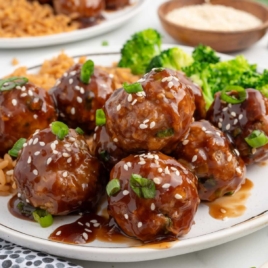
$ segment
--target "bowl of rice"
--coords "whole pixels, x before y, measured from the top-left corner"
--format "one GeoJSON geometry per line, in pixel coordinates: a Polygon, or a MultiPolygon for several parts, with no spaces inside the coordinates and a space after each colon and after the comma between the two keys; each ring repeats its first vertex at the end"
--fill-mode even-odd
{"type": "Polygon", "coordinates": [[[265,35],[268,25],[268,7],[255,1],[245,0],[212,0],[208,1],[204,0],[174,0],[163,3],[158,9],[158,15],[163,26],[167,33],[181,43],[192,46],[200,44],[207,45],[220,52],[231,52],[245,49],[252,45],[259,40],[265,35]]]}

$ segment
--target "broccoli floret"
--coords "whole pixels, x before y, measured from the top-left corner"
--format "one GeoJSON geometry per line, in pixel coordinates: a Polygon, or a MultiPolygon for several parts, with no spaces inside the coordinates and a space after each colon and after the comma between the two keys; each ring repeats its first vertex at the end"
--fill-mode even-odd
{"type": "Polygon", "coordinates": [[[217,55],[216,53],[211,47],[202,45],[198,45],[194,50],[192,54],[194,61],[202,63],[216,63],[220,61],[220,59],[217,55]]]}
{"type": "Polygon", "coordinates": [[[126,42],[121,50],[121,58],[118,64],[119,67],[123,67],[130,68],[133,74],[144,74],[152,58],[160,53],[161,49],[162,39],[161,35],[156,30],[152,29],[148,29],[138,32],[132,35],[131,39],[126,42]]]}
{"type": "Polygon", "coordinates": [[[180,70],[184,67],[191,65],[193,62],[193,57],[181,49],[176,47],[175,47],[163,51],[152,59],[146,71],[148,72],[152,69],[158,67],[163,67],[172,69],[176,70],[180,70]]]}

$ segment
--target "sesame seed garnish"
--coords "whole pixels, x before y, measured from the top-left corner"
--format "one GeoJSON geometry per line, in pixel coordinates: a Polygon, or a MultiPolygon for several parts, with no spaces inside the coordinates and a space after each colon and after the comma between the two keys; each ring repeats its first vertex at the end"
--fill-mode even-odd
{"type": "Polygon", "coordinates": [[[232,108],[232,104],[230,102],[228,105],[229,108],[232,108]]]}
{"type": "Polygon", "coordinates": [[[239,122],[238,121],[236,118],[233,123],[233,125],[235,125],[239,122]]]}
{"type": "Polygon", "coordinates": [[[32,159],[31,160],[31,156],[29,156],[27,162],[29,164],[30,164],[32,159]]]}
{"type": "Polygon", "coordinates": [[[127,165],[130,167],[132,167],[132,163],[131,162],[127,162],[127,165]]]}
{"type": "Polygon", "coordinates": [[[139,165],[143,165],[147,163],[143,160],[138,162],[139,165]]]}
{"type": "Polygon", "coordinates": [[[27,95],[27,93],[23,93],[19,96],[22,97],[26,97],[27,95]]]}
{"type": "Polygon", "coordinates": [[[124,168],[127,172],[128,170],[128,165],[126,164],[124,164],[124,168]]]}
{"type": "Polygon", "coordinates": [[[127,98],[128,102],[132,102],[133,96],[132,98],[132,94],[129,94],[127,98]]]}
{"type": "Polygon", "coordinates": [[[35,138],[33,142],[33,146],[34,145],[38,143],[38,138],[35,138]]]}
{"type": "Polygon", "coordinates": [[[56,234],[58,237],[61,233],[61,231],[58,231],[56,234]]]}
{"type": "Polygon", "coordinates": [[[229,163],[232,159],[232,155],[229,155],[227,159],[227,160],[229,163]]]}
{"type": "Polygon", "coordinates": [[[51,147],[52,150],[55,150],[56,148],[56,144],[55,143],[51,143],[50,147],[51,147]]]}
{"type": "Polygon", "coordinates": [[[13,175],[14,171],[15,170],[8,170],[6,173],[6,175],[11,176],[9,175],[13,175]]]}
{"type": "Polygon", "coordinates": [[[33,171],[33,174],[37,176],[38,174],[38,172],[35,168],[33,171]]]}
{"type": "Polygon", "coordinates": [[[47,165],[49,165],[51,163],[52,159],[50,156],[47,160],[47,165]]]}
{"type": "Polygon", "coordinates": [[[80,88],[80,93],[83,94],[85,93],[85,91],[83,87],[80,88]]]}
{"type": "Polygon", "coordinates": [[[149,119],[146,119],[142,122],[145,124],[149,122],[149,119]]]}
{"type": "Polygon", "coordinates": [[[82,226],[84,225],[84,224],[80,222],[77,223],[82,226]]]}
{"type": "Polygon", "coordinates": [[[73,83],[73,79],[71,77],[69,80],[69,84],[72,84],[73,83]]]}
{"type": "Polygon", "coordinates": [[[128,190],[124,190],[123,193],[123,195],[128,195],[129,193],[129,191],[128,190]]]}
{"type": "Polygon", "coordinates": [[[40,151],[36,151],[34,154],[35,156],[36,154],[36,156],[40,154],[40,151]]]}
{"type": "Polygon", "coordinates": [[[140,124],[139,127],[141,129],[146,129],[148,126],[145,124],[140,124]]]}
{"type": "Polygon", "coordinates": [[[71,154],[69,154],[65,152],[62,154],[64,158],[65,156],[66,158],[71,156],[69,155],[71,154]]]}
{"type": "Polygon", "coordinates": [[[177,171],[177,168],[173,167],[170,167],[171,170],[176,171],[177,171]]]}
{"type": "Polygon", "coordinates": [[[94,223],[93,226],[95,227],[99,227],[100,225],[100,223],[94,223]]]}
{"type": "Polygon", "coordinates": [[[137,98],[136,100],[135,98],[131,104],[132,105],[133,105],[137,102],[137,98]]]}
{"type": "Polygon", "coordinates": [[[64,172],[63,173],[63,177],[67,177],[68,176],[68,172],[66,171],[64,172]]]}
{"type": "Polygon", "coordinates": [[[206,128],[204,127],[201,128],[203,129],[201,130],[206,131],[206,128]]]}
{"type": "Polygon", "coordinates": [[[94,219],[89,222],[93,223],[97,223],[97,220],[94,219]]]}
{"type": "Polygon", "coordinates": [[[161,183],[161,179],[156,177],[153,179],[153,180],[155,184],[160,184],[161,183]]]}
{"type": "Polygon", "coordinates": [[[72,157],[71,157],[67,159],[67,163],[71,163],[72,159],[72,157]]]}
{"type": "Polygon", "coordinates": [[[150,129],[152,129],[156,124],[153,120],[150,124],[150,129]]]}
{"type": "Polygon", "coordinates": [[[175,193],[175,198],[179,200],[180,199],[182,199],[182,195],[181,195],[177,193],[176,195],[175,193]]]}
{"type": "Polygon", "coordinates": [[[188,174],[188,170],[184,169],[183,172],[184,174],[188,174]]]}
{"type": "Polygon", "coordinates": [[[146,95],[147,94],[143,91],[136,93],[136,95],[140,97],[145,97],[146,95]]]}
{"type": "Polygon", "coordinates": [[[219,128],[222,128],[222,123],[219,122],[218,125],[219,128]]]}
{"type": "Polygon", "coordinates": [[[240,114],[238,118],[240,120],[242,120],[243,116],[243,114],[240,114]]]}
{"type": "Polygon", "coordinates": [[[75,138],[73,137],[68,138],[72,141],[75,141],[75,138]]]}
{"type": "Polygon", "coordinates": [[[236,149],[234,149],[235,154],[238,156],[240,155],[239,151],[236,149]]]}
{"type": "Polygon", "coordinates": [[[163,169],[162,168],[158,168],[158,172],[161,173],[162,173],[163,169]]]}
{"type": "Polygon", "coordinates": [[[213,132],[209,131],[205,131],[206,134],[211,134],[213,132]]]}
{"type": "Polygon", "coordinates": [[[165,174],[170,174],[170,172],[168,166],[166,166],[165,170],[165,174]]]}
{"type": "Polygon", "coordinates": [[[226,107],[221,110],[224,111],[224,112],[228,110],[228,107],[226,107]]]}
{"type": "Polygon", "coordinates": [[[182,143],[183,145],[187,145],[189,142],[189,140],[184,140],[182,143]]]}
{"type": "Polygon", "coordinates": [[[254,154],[258,151],[257,150],[256,148],[252,148],[252,154],[254,154]]]}
{"type": "Polygon", "coordinates": [[[20,198],[21,197],[21,193],[19,193],[16,195],[20,198]]]}
{"type": "Polygon", "coordinates": [[[124,214],[124,218],[126,219],[130,218],[128,216],[128,214],[124,214]]]}
{"type": "Polygon", "coordinates": [[[84,224],[88,227],[90,227],[90,224],[91,223],[87,222],[84,224]]]}
{"type": "Polygon", "coordinates": [[[15,106],[17,105],[17,100],[16,99],[12,99],[12,103],[14,107],[15,106]]]}
{"type": "Polygon", "coordinates": [[[68,75],[68,73],[66,72],[62,75],[65,77],[69,76],[68,75]]]}
{"type": "Polygon", "coordinates": [[[118,104],[117,106],[117,110],[118,112],[121,108],[121,104],[118,104]]]}
{"type": "Polygon", "coordinates": [[[82,235],[85,240],[89,239],[88,238],[88,234],[85,232],[84,231],[82,235]]]}
{"type": "Polygon", "coordinates": [[[174,85],[174,84],[171,80],[168,84],[168,88],[172,88],[174,85]]]}
{"type": "Polygon", "coordinates": [[[197,159],[197,155],[194,155],[192,158],[192,162],[195,162],[197,159]]]}
{"type": "Polygon", "coordinates": [[[76,73],[76,71],[71,71],[69,74],[72,76],[74,76],[76,73]]]}
{"type": "Polygon", "coordinates": [[[151,210],[154,211],[155,209],[155,204],[153,202],[151,205],[151,210]]]}
{"type": "Polygon", "coordinates": [[[137,227],[140,228],[142,227],[142,222],[138,222],[137,227]]]}
{"type": "Polygon", "coordinates": [[[78,96],[77,98],[77,102],[79,103],[83,103],[81,102],[83,101],[81,97],[78,96]]]}
{"type": "Polygon", "coordinates": [[[28,90],[28,94],[31,96],[33,96],[33,92],[30,90],[28,90]]]}
{"type": "Polygon", "coordinates": [[[26,202],[29,203],[30,203],[29,199],[26,199],[26,202]]]}
{"type": "Polygon", "coordinates": [[[94,133],[93,138],[94,141],[96,138],[96,133],[94,133]]]}
{"type": "Polygon", "coordinates": [[[36,115],[35,113],[33,116],[34,119],[37,119],[38,117],[37,113],[36,115]]]}
{"type": "Polygon", "coordinates": [[[229,130],[230,128],[230,124],[227,124],[226,126],[226,130],[229,130]]]}
{"type": "Polygon", "coordinates": [[[73,106],[71,109],[71,114],[74,115],[75,113],[75,108],[73,106]]]}
{"type": "Polygon", "coordinates": [[[225,214],[227,211],[224,209],[222,208],[220,209],[221,213],[225,214]]]}
{"type": "Polygon", "coordinates": [[[236,113],[235,112],[231,112],[231,115],[234,117],[236,117],[236,113]]]}
{"type": "Polygon", "coordinates": [[[239,173],[241,173],[241,169],[238,167],[237,166],[236,171],[239,173]]]}
{"type": "Polygon", "coordinates": [[[170,184],[168,183],[166,183],[162,185],[162,188],[166,189],[170,187],[170,184]]]}
{"type": "Polygon", "coordinates": [[[24,142],[23,147],[26,147],[27,145],[27,143],[25,143],[24,142]]]}
{"type": "Polygon", "coordinates": [[[218,121],[223,122],[223,119],[221,118],[218,119],[220,120],[218,121]]]}
{"type": "Polygon", "coordinates": [[[85,228],[84,230],[91,233],[92,231],[89,229],[85,228]]]}
{"type": "Polygon", "coordinates": [[[180,172],[178,171],[179,170],[175,171],[175,174],[178,176],[180,176],[180,172]]]}
{"type": "Polygon", "coordinates": [[[159,156],[158,155],[154,155],[154,158],[158,160],[159,158],[159,156]]]}
{"type": "Polygon", "coordinates": [[[119,139],[115,138],[112,140],[116,143],[119,141],[117,140],[119,139]]]}

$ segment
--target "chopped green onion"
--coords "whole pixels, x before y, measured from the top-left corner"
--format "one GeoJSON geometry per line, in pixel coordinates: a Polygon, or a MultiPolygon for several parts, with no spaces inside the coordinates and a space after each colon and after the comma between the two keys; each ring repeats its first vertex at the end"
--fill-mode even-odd
{"type": "Polygon", "coordinates": [[[250,146],[253,148],[257,148],[263,146],[268,143],[268,138],[263,131],[258,130],[254,130],[249,136],[245,138],[245,140],[248,144],[250,146]]]}
{"type": "Polygon", "coordinates": [[[39,223],[41,227],[46,228],[44,227],[48,227],[53,224],[53,219],[52,215],[47,212],[46,210],[41,209],[37,209],[32,212],[32,213],[34,220],[38,222],[39,223]]]}
{"type": "Polygon", "coordinates": [[[162,67],[158,67],[156,68],[151,69],[155,72],[160,72],[166,69],[162,67]]]}
{"type": "Polygon", "coordinates": [[[27,83],[28,81],[29,80],[25,77],[13,77],[9,78],[0,80],[0,91],[5,91],[13,89],[17,86],[21,86],[27,83]]]}
{"type": "Polygon", "coordinates": [[[96,126],[100,126],[105,125],[106,121],[106,116],[103,110],[104,109],[97,109],[96,112],[96,126]]]}
{"type": "Polygon", "coordinates": [[[84,133],[84,131],[79,127],[78,126],[75,130],[78,134],[83,135],[84,133]]]}
{"type": "Polygon", "coordinates": [[[108,152],[104,150],[105,151],[102,151],[99,153],[100,157],[103,161],[108,162],[110,159],[110,154],[108,152]]]}
{"type": "Polygon", "coordinates": [[[156,191],[154,182],[151,180],[146,178],[142,178],[140,175],[136,174],[132,174],[130,180],[130,185],[133,191],[141,198],[147,198],[145,199],[153,198],[155,197],[156,191]]]}
{"type": "Polygon", "coordinates": [[[87,60],[82,66],[80,75],[80,79],[83,83],[88,84],[89,84],[91,76],[93,75],[94,71],[94,62],[91,60],[87,60]]]}
{"type": "Polygon", "coordinates": [[[69,131],[69,129],[67,125],[61,122],[57,121],[53,122],[52,122],[51,126],[51,130],[53,134],[54,134],[61,140],[63,140],[66,135],[68,135],[69,131]]]}
{"type": "Polygon", "coordinates": [[[108,41],[102,41],[102,46],[108,46],[109,45],[108,41]]]}
{"type": "Polygon", "coordinates": [[[234,191],[230,191],[230,192],[225,193],[225,196],[230,196],[234,194],[234,191]]]}
{"type": "Polygon", "coordinates": [[[130,94],[141,92],[143,91],[143,88],[141,84],[137,82],[132,84],[123,83],[123,87],[126,92],[130,94]]]}
{"type": "Polygon", "coordinates": [[[110,181],[109,182],[106,187],[106,191],[108,195],[108,196],[112,196],[119,192],[120,190],[120,181],[117,179],[113,179],[110,181]]]}
{"type": "Polygon", "coordinates": [[[168,137],[174,135],[174,131],[173,128],[169,128],[169,129],[158,131],[156,135],[158,138],[163,138],[168,137]]]}
{"type": "Polygon", "coordinates": [[[23,145],[26,141],[26,139],[25,138],[21,138],[13,145],[12,150],[11,148],[8,152],[9,155],[14,157],[18,157],[18,154],[21,149],[22,149],[23,145]]]}
{"type": "Polygon", "coordinates": [[[242,87],[238,86],[229,86],[227,87],[221,91],[221,93],[220,98],[224,101],[228,103],[235,104],[241,103],[247,98],[247,94],[246,90],[242,87]],[[231,91],[239,93],[235,96],[229,95],[226,93],[228,92],[233,92],[231,91]]]}

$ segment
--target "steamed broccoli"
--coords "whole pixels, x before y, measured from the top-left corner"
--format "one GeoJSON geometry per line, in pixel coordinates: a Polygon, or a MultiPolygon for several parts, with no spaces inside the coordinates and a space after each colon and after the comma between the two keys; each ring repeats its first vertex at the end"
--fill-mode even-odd
{"type": "Polygon", "coordinates": [[[133,74],[144,74],[151,60],[154,56],[159,54],[161,50],[162,38],[160,34],[156,30],[152,29],[147,29],[140,32],[135,33],[131,38],[131,39],[126,42],[121,50],[121,58],[118,64],[119,67],[123,67],[130,68],[133,74]]]}
{"type": "Polygon", "coordinates": [[[158,67],[163,67],[177,70],[181,70],[184,67],[188,66],[193,63],[193,59],[192,56],[182,50],[182,49],[175,47],[163,51],[158,55],[153,58],[152,59],[147,69],[147,73],[148,72],[152,69],[158,67]]]}

